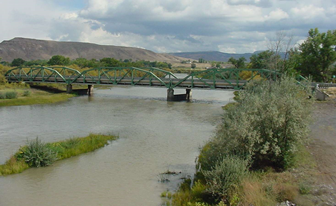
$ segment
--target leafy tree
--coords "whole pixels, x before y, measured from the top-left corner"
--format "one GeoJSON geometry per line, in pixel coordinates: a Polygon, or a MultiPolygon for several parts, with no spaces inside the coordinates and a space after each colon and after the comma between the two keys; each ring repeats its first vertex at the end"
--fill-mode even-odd
{"type": "Polygon", "coordinates": [[[231,57],[228,61],[229,63],[233,64],[235,68],[245,68],[245,61],[246,61],[245,57],[240,57],[237,61],[235,58],[231,57]]]}
{"type": "Polygon", "coordinates": [[[24,64],[24,65],[29,67],[32,66],[40,65],[43,66],[47,65],[47,61],[45,60],[32,60],[30,61],[26,61],[24,64]]]}
{"type": "Polygon", "coordinates": [[[102,58],[100,61],[101,64],[102,62],[103,66],[108,67],[117,67],[121,65],[121,61],[120,63],[117,59],[111,58],[102,58]]]}
{"type": "Polygon", "coordinates": [[[195,69],[196,68],[196,64],[194,63],[192,63],[191,66],[192,69],[195,69]]]}
{"type": "Polygon", "coordinates": [[[199,61],[197,62],[202,63],[206,63],[206,62],[203,58],[199,58],[199,61]]]}
{"type": "Polygon", "coordinates": [[[25,62],[26,61],[20,58],[17,58],[13,60],[11,64],[11,66],[22,66],[25,62]]]}
{"type": "Polygon", "coordinates": [[[81,68],[87,67],[89,63],[89,60],[88,60],[84,58],[78,58],[74,60],[73,59],[72,64],[76,64],[77,65],[81,68]]]}
{"type": "Polygon", "coordinates": [[[270,50],[266,50],[257,54],[253,54],[250,58],[250,62],[249,67],[255,69],[263,69],[278,70],[282,70],[282,64],[284,63],[280,55],[275,53],[275,52],[270,50]]]}
{"type": "Polygon", "coordinates": [[[325,33],[320,33],[316,27],[315,29],[311,29],[308,33],[308,37],[305,42],[300,45],[298,49],[292,49],[291,53],[292,63],[295,69],[301,72],[302,75],[307,76],[311,75],[314,81],[326,81],[331,78],[332,72],[332,65],[336,60],[336,53],[335,49],[336,43],[336,30],[332,31],[329,30],[325,33]]]}
{"type": "Polygon", "coordinates": [[[70,63],[70,59],[69,57],[65,57],[61,55],[54,55],[56,56],[52,56],[52,58],[46,63],[49,65],[69,65],[70,63]]]}

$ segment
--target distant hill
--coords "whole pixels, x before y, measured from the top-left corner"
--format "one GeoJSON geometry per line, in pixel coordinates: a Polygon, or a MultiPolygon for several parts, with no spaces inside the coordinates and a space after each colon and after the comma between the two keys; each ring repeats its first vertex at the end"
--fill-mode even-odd
{"type": "Polygon", "coordinates": [[[92,59],[101,59],[107,57],[118,59],[146,60],[149,61],[175,62],[179,62],[186,59],[179,57],[173,56],[169,54],[160,54],[144,49],[129,47],[99,45],[90,43],[70,42],[62,42],[21,38],[15,38],[8,41],[4,41],[0,43],[0,57],[4,61],[10,62],[16,58],[21,58],[25,60],[48,60],[55,55],[62,55],[70,58],[71,59],[81,58],[92,59]]]}
{"type": "Polygon", "coordinates": [[[206,51],[202,52],[188,52],[172,53],[168,53],[175,56],[186,58],[189,59],[195,59],[197,60],[201,58],[207,61],[216,61],[227,62],[229,58],[233,57],[233,58],[237,59],[241,57],[245,57],[247,61],[249,61],[251,56],[254,54],[261,52],[259,51],[252,53],[237,54],[229,53],[225,53],[217,51],[206,51]]]}

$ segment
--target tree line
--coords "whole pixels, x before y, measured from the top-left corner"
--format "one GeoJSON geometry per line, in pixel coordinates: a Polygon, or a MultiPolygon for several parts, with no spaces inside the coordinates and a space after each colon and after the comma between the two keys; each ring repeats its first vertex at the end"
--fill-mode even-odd
{"type": "Polygon", "coordinates": [[[37,66],[48,66],[61,65],[65,66],[72,65],[76,65],[81,68],[105,67],[150,67],[167,68],[171,69],[172,64],[164,62],[154,61],[148,61],[144,60],[134,61],[131,59],[118,60],[114,58],[108,58],[108,57],[100,59],[101,60],[93,59],[89,60],[84,58],[78,58],[71,61],[69,57],[65,57],[61,55],[54,55],[48,60],[36,60],[26,61],[20,58],[14,59],[11,63],[5,62],[1,62],[1,64],[9,66],[17,67],[24,66],[28,67],[37,66]]]}
{"type": "Polygon", "coordinates": [[[292,37],[286,37],[286,34],[282,32],[277,33],[275,41],[271,42],[268,50],[255,54],[250,57],[250,62],[246,64],[246,59],[243,57],[237,59],[230,57],[229,62],[236,68],[242,68],[265,69],[275,70],[291,74],[300,74],[307,77],[312,77],[313,81],[320,81],[327,82],[335,80],[336,70],[335,64],[336,60],[336,30],[324,32],[321,33],[317,28],[309,30],[307,39],[300,45],[291,47],[292,37]]]}

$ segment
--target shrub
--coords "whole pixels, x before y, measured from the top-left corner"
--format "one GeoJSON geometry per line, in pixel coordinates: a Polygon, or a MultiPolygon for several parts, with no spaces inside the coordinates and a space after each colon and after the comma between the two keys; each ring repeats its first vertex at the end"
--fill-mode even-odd
{"type": "Polygon", "coordinates": [[[17,97],[17,92],[13,91],[9,91],[5,93],[6,99],[16,99],[17,97]]]}
{"type": "Polygon", "coordinates": [[[219,161],[228,155],[237,155],[243,159],[248,159],[253,167],[257,169],[262,169],[269,166],[279,169],[285,169],[292,166],[294,154],[297,150],[297,146],[305,142],[308,132],[309,118],[312,108],[312,100],[308,99],[309,86],[305,88],[297,84],[294,78],[284,77],[280,81],[274,82],[259,82],[251,84],[243,91],[239,93],[239,97],[238,104],[234,107],[228,107],[223,117],[223,123],[219,128],[215,137],[209,142],[209,148],[201,150],[199,165],[206,170],[210,170],[212,165],[219,161]]]}
{"type": "Polygon", "coordinates": [[[0,99],[6,99],[6,95],[4,93],[0,93],[0,99]]]}
{"type": "Polygon", "coordinates": [[[25,90],[23,94],[23,96],[30,96],[30,94],[31,94],[29,90],[25,90]]]}
{"type": "Polygon", "coordinates": [[[226,156],[223,160],[219,162],[209,171],[204,171],[203,173],[208,185],[209,190],[214,194],[218,194],[223,197],[227,197],[231,191],[239,185],[242,179],[247,173],[247,168],[248,162],[236,156],[226,156]]]}
{"type": "Polygon", "coordinates": [[[16,157],[19,159],[23,158],[28,165],[34,167],[42,167],[50,165],[57,159],[57,154],[50,149],[47,145],[37,138],[34,140],[29,141],[27,146],[22,148],[18,156],[16,157]]]}

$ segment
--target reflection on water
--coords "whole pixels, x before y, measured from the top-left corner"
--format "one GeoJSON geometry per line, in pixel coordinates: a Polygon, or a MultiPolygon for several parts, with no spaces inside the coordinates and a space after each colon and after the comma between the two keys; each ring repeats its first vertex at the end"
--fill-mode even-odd
{"type": "MultiPolygon", "coordinates": [[[[176,181],[166,184],[160,183],[160,173],[170,170],[182,172],[180,177],[194,174],[195,157],[198,153],[198,149],[205,141],[211,137],[222,112],[221,106],[227,103],[233,95],[231,91],[193,90],[193,103],[181,102],[166,102],[166,89],[162,88],[128,87],[115,87],[107,90],[96,90],[93,97],[82,96],[74,98],[67,102],[50,105],[23,106],[0,108],[0,164],[4,163],[20,146],[25,144],[27,140],[38,137],[46,142],[58,141],[75,136],[85,136],[89,133],[111,133],[121,136],[118,140],[105,147],[94,152],[57,162],[52,166],[44,168],[30,169],[20,174],[0,177],[0,206],[23,205],[118,205],[150,205],[156,206],[161,204],[160,194],[163,190],[176,188],[176,181]]],[[[184,89],[176,89],[174,93],[185,93],[184,89]]]]}

